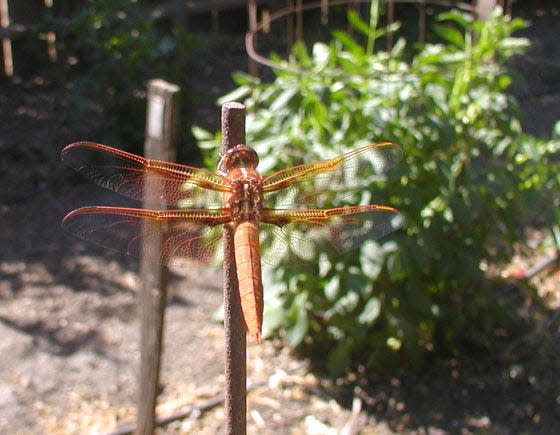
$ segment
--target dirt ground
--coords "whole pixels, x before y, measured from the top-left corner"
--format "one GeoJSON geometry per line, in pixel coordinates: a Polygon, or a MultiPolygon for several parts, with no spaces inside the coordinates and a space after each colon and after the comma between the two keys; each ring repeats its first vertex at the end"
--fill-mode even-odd
{"type": "MultiPolygon", "coordinates": [[[[0,433],[73,434],[108,432],[134,422],[139,330],[136,301],[138,261],[97,248],[62,233],[59,220],[70,210],[86,204],[109,204],[115,197],[82,180],[58,161],[61,146],[88,137],[90,126],[69,124],[66,94],[40,75],[15,83],[0,81],[0,433]]],[[[248,383],[255,386],[248,395],[248,432],[264,434],[320,434],[451,433],[508,434],[521,433],[560,434],[560,322],[559,307],[560,273],[540,274],[533,280],[549,309],[535,310],[539,317],[535,325],[512,339],[510,354],[492,362],[454,361],[417,375],[349,377],[336,383],[310,371],[307,363],[286,352],[279,341],[268,341],[261,345],[248,345],[248,383]]],[[[207,401],[220,395],[223,387],[223,329],[213,318],[221,303],[221,275],[213,270],[196,272],[173,270],[165,329],[165,345],[158,413],[163,415],[197,406],[187,417],[168,425],[158,433],[223,433],[224,416],[221,404],[204,409],[207,401]]],[[[536,26],[525,32],[535,46],[528,55],[512,64],[526,83],[512,90],[520,98],[525,130],[541,136],[549,136],[554,121],[560,118],[560,47],[557,42],[560,10],[549,6],[544,15],[532,13],[529,17],[536,26]]],[[[228,69],[198,65],[201,86],[207,87],[209,95],[218,96],[231,88],[228,69]]],[[[551,253],[524,249],[509,270],[524,269],[551,253]]],[[[218,130],[219,110],[203,106],[194,121],[218,130]]],[[[244,68],[244,56],[238,56],[233,68],[244,68]]],[[[542,234],[534,235],[534,249],[542,234]]],[[[242,48],[242,37],[234,43],[242,48]]]]}

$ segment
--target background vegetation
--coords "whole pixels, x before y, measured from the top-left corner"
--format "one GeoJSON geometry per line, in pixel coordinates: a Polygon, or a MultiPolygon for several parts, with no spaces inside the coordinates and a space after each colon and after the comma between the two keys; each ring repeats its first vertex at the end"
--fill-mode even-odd
{"type": "Polygon", "coordinates": [[[192,36],[183,30],[171,26],[158,8],[144,6],[135,0],[98,0],[89,2],[84,6],[76,8],[69,19],[55,19],[55,27],[65,45],[63,49],[65,55],[74,60],[74,67],[69,70],[71,102],[77,121],[96,113],[104,130],[99,133],[104,142],[123,146],[143,144],[145,116],[145,92],[148,80],[159,77],[181,86],[183,119],[188,119],[187,114],[188,107],[184,96],[189,94],[191,56],[194,45],[192,36]]]}
{"type": "MultiPolygon", "coordinates": [[[[348,14],[355,32],[333,31],[331,43],[315,43],[311,49],[297,44],[288,63],[278,59],[271,84],[239,73],[234,77],[239,87],[221,101],[244,99],[248,109],[247,140],[261,156],[260,169],[265,173],[307,160],[319,159],[371,141],[390,140],[401,144],[406,157],[370,195],[373,202],[397,206],[406,218],[403,229],[380,241],[367,241],[359,251],[338,258],[321,253],[303,269],[286,267],[265,270],[267,296],[265,328],[268,334],[283,328],[289,345],[328,356],[326,365],[333,374],[357,365],[384,367],[409,364],[416,367],[431,357],[492,350],[515,319],[518,308],[497,280],[496,270],[511,258],[515,242],[522,240],[527,223],[552,228],[559,222],[558,134],[552,141],[542,141],[521,132],[517,103],[505,92],[512,80],[505,67],[507,60],[527,48],[527,41],[511,35],[525,25],[520,19],[510,20],[497,12],[486,22],[475,22],[469,14],[454,11],[441,14],[430,30],[434,43],[412,45],[402,38],[389,50],[381,50],[380,38],[388,31],[398,31],[398,23],[389,29],[378,26],[378,2],[372,2],[371,21],[366,23],[355,13],[348,14]]],[[[66,54],[76,57],[78,74],[72,74],[71,91],[76,120],[93,111],[99,115],[103,141],[113,144],[141,144],[144,132],[145,105],[142,100],[147,80],[156,76],[178,83],[188,95],[190,62],[196,42],[187,33],[163,25],[157,7],[148,13],[135,0],[97,1],[76,10],[70,20],[58,23],[66,54]]],[[[210,168],[216,160],[218,143],[214,136],[194,128],[210,168]]],[[[187,119],[187,104],[183,104],[183,119],[187,119]]]]}
{"type": "MultiPolygon", "coordinates": [[[[386,183],[371,193],[372,201],[400,208],[406,220],[403,229],[379,241],[367,241],[359,251],[342,257],[318,256],[302,270],[285,267],[265,270],[266,292],[265,327],[268,334],[283,327],[289,345],[325,356],[327,370],[336,375],[349,367],[419,367],[433,357],[494,352],[521,309],[499,281],[498,268],[511,259],[515,243],[522,239],[527,224],[556,227],[560,219],[559,140],[542,141],[521,132],[517,102],[505,92],[511,81],[504,64],[511,56],[522,53],[528,44],[526,40],[512,37],[512,33],[525,25],[521,20],[507,18],[497,10],[487,22],[474,21],[470,15],[456,11],[441,14],[433,31],[443,41],[412,47],[401,38],[390,51],[374,50],[376,40],[388,30],[377,26],[376,10],[367,24],[356,15],[349,15],[355,29],[364,37],[363,45],[343,31],[335,31],[330,44],[316,43],[309,52],[303,45],[296,46],[288,63],[278,59],[273,83],[265,83],[240,73],[234,77],[239,87],[220,101],[244,99],[248,109],[247,140],[261,156],[261,168],[264,173],[303,161],[319,159],[367,142],[390,140],[402,145],[406,159],[388,175],[386,183]]],[[[203,147],[214,152],[218,143],[207,133],[196,131],[203,147]]]]}

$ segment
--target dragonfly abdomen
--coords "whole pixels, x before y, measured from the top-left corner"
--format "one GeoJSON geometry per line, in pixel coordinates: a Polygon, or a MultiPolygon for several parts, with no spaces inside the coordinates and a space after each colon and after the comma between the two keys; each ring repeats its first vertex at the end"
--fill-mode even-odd
{"type": "Polygon", "coordinates": [[[253,336],[257,342],[261,342],[261,333],[263,313],[263,290],[261,273],[260,252],[258,225],[256,221],[241,221],[236,227],[234,236],[235,258],[240,295],[242,309],[245,321],[249,334],[253,336]]]}

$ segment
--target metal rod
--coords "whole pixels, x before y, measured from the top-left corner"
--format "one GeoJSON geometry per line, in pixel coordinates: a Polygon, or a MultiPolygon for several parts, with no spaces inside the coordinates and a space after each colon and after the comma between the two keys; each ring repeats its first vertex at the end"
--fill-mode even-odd
{"type": "MultiPolygon", "coordinates": [[[[229,224],[224,226],[224,318],[225,340],[225,398],[226,430],[227,434],[241,435],[246,434],[247,415],[246,394],[246,328],[242,313],[240,296],[238,286],[233,239],[234,227],[229,224]]],[[[235,102],[222,105],[222,154],[236,145],[245,143],[245,105],[235,102]]]]}

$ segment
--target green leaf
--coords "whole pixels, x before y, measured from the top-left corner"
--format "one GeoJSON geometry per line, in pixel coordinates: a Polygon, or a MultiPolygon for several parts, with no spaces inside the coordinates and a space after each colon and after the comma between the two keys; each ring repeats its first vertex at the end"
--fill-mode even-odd
{"type": "Polygon", "coordinates": [[[229,93],[219,98],[217,102],[220,106],[228,102],[241,101],[247,97],[251,93],[252,89],[249,85],[243,85],[229,93]]]}
{"type": "Polygon", "coordinates": [[[310,58],[306,47],[304,43],[300,41],[297,41],[292,48],[293,53],[298,61],[304,69],[311,67],[312,63],[310,58]]]}
{"type": "Polygon", "coordinates": [[[281,299],[277,299],[277,300],[271,303],[267,303],[264,308],[263,315],[263,319],[262,336],[265,338],[271,337],[273,333],[281,327],[285,325],[285,321],[286,313],[283,307],[281,299]]]}
{"type": "Polygon", "coordinates": [[[454,9],[455,10],[450,10],[439,14],[436,18],[440,21],[452,21],[460,25],[461,27],[465,28],[473,23],[473,18],[471,13],[464,12],[454,9]]]}
{"type": "Polygon", "coordinates": [[[360,314],[358,318],[358,322],[366,325],[370,325],[379,317],[381,310],[381,303],[378,297],[373,297],[368,300],[363,310],[360,314]]]}
{"type": "Polygon", "coordinates": [[[297,93],[298,95],[299,90],[295,83],[291,85],[287,85],[281,92],[274,100],[270,106],[270,111],[274,112],[285,109],[288,107],[291,100],[297,93]]]}
{"type": "Polygon", "coordinates": [[[211,133],[206,130],[196,126],[191,127],[191,131],[193,135],[197,140],[202,141],[208,141],[213,140],[216,138],[211,133]]]}
{"type": "Polygon", "coordinates": [[[340,278],[337,274],[328,281],[324,288],[324,292],[327,299],[327,300],[331,301],[335,300],[337,296],[338,296],[341,289],[340,288],[340,278]]]}
{"type": "Polygon", "coordinates": [[[350,9],[349,9],[347,14],[347,18],[351,26],[357,31],[365,36],[370,36],[370,27],[366,22],[362,20],[358,13],[350,9]]]}
{"type": "Polygon", "coordinates": [[[313,46],[313,57],[315,64],[315,71],[320,71],[328,65],[330,60],[330,56],[331,52],[329,46],[323,43],[315,43],[313,46]]]}
{"type": "Polygon", "coordinates": [[[551,135],[554,140],[560,140],[560,119],[558,122],[557,120],[553,127],[552,131],[552,135],[551,135]]]}
{"type": "Polygon", "coordinates": [[[383,268],[386,252],[380,248],[379,244],[373,241],[368,241],[362,245],[360,258],[361,268],[364,275],[370,279],[374,280],[377,279],[383,268]]]}
{"type": "Polygon", "coordinates": [[[289,319],[292,325],[286,332],[286,338],[289,346],[293,348],[300,344],[306,335],[309,327],[309,323],[306,306],[307,300],[307,294],[303,292],[296,296],[290,308],[289,319]]]}
{"type": "Polygon", "coordinates": [[[434,26],[432,30],[439,36],[445,40],[453,44],[459,48],[463,48],[465,45],[463,33],[458,30],[454,28],[447,26],[434,26]]]}
{"type": "Polygon", "coordinates": [[[398,251],[387,256],[387,270],[392,281],[399,281],[407,277],[407,270],[404,258],[406,254],[402,251],[398,251]]]}
{"type": "MultiPolygon", "coordinates": [[[[362,57],[365,53],[364,49],[350,37],[347,33],[340,31],[335,30],[333,33],[333,37],[340,42],[347,51],[351,54],[353,58],[358,57],[362,57]]],[[[345,55],[341,52],[342,56],[345,55]]]]}
{"type": "Polygon", "coordinates": [[[260,83],[260,79],[244,72],[234,72],[232,75],[233,81],[239,86],[247,85],[248,86],[258,86],[260,83]]]}

